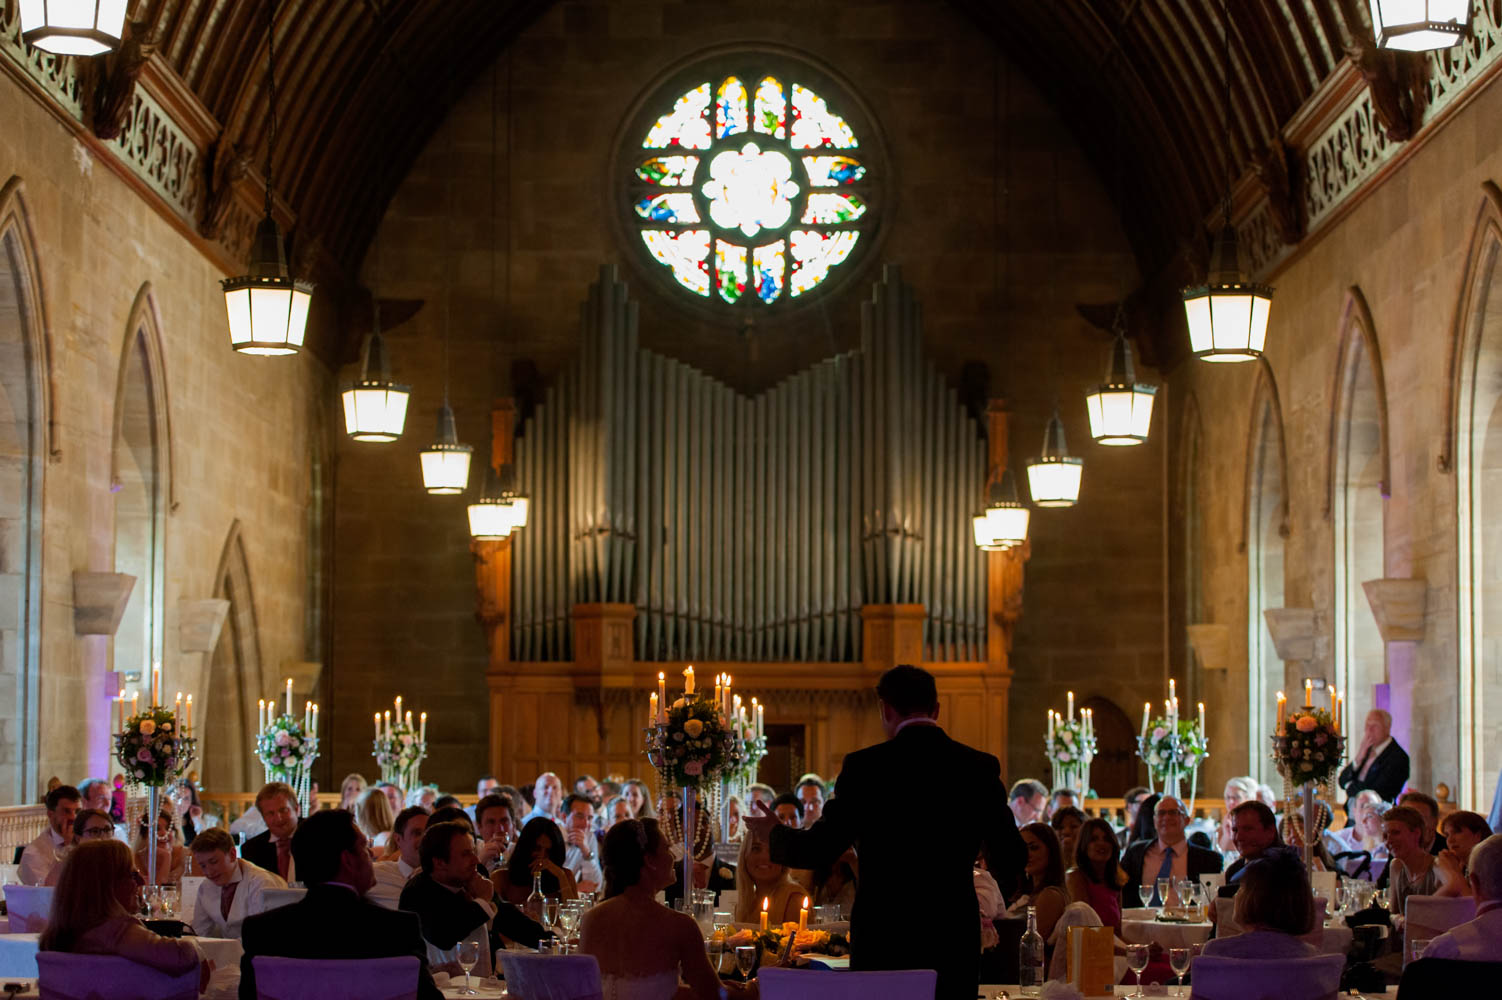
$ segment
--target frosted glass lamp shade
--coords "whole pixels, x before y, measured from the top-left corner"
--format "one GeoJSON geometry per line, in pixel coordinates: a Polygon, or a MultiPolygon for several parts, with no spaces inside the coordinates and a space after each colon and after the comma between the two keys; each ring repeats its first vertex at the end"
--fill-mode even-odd
{"type": "Polygon", "coordinates": [[[1056,458],[1045,457],[1034,459],[1027,466],[1030,496],[1033,504],[1040,507],[1070,507],[1077,503],[1081,487],[1083,466],[1083,461],[1080,457],[1064,456],[1056,458]]]}
{"type": "Polygon", "coordinates": [[[402,434],[410,392],[409,387],[386,381],[362,381],[345,388],[342,394],[347,434],[354,440],[367,442],[386,443],[397,440],[402,434]]]}
{"type": "Polygon", "coordinates": [[[438,412],[437,429],[434,442],[419,454],[425,490],[431,495],[449,495],[462,493],[467,487],[473,447],[458,442],[454,413],[446,401],[438,412]]]}
{"type": "Polygon", "coordinates": [[[268,356],[295,354],[302,348],[314,284],[290,277],[285,262],[285,255],[279,229],[269,214],[258,225],[248,274],[222,280],[232,347],[240,353],[268,356]]]}
{"type": "Polygon", "coordinates": [[[471,538],[478,540],[498,540],[509,536],[512,529],[512,523],[509,505],[505,504],[498,498],[481,498],[467,507],[471,538]]]}
{"type": "Polygon", "coordinates": [[[25,43],[47,52],[60,55],[93,56],[116,50],[121,42],[128,0],[20,0],[21,37],[25,43]]]}
{"type": "Polygon", "coordinates": [[[1448,48],[1456,45],[1468,34],[1471,12],[1471,0],[1369,0],[1375,40],[1379,48],[1407,51],[1421,51],[1448,48]]]}
{"type": "Polygon", "coordinates": [[[1121,385],[1103,384],[1087,395],[1086,400],[1092,438],[1099,444],[1110,446],[1129,446],[1143,443],[1148,438],[1156,386],[1141,384],[1127,384],[1121,385]]]}

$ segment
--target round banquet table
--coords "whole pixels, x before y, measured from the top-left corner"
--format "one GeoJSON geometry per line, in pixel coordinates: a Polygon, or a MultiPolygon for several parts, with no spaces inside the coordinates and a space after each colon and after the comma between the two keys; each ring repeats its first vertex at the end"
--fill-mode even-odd
{"type": "MultiPolygon", "coordinates": [[[[1121,937],[1129,944],[1156,944],[1162,948],[1187,947],[1197,944],[1202,945],[1209,939],[1213,925],[1207,921],[1186,923],[1167,922],[1124,916],[1121,937]]],[[[1306,938],[1324,954],[1347,954],[1353,939],[1353,932],[1342,920],[1336,919],[1324,925],[1319,941],[1311,936],[1306,938]]]]}

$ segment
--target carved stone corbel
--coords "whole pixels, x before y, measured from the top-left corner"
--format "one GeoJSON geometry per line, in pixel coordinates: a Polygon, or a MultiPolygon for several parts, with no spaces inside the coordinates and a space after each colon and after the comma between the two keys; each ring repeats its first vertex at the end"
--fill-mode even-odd
{"type": "Polygon", "coordinates": [[[1412,138],[1421,122],[1426,102],[1425,91],[1427,64],[1422,54],[1377,49],[1375,43],[1359,38],[1347,51],[1353,63],[1367,84],[1375,116],[1389,141],[1402,142],[1412,138]]]}
{"type": "Polygon", "coordinates": [[[1228,669],[1231,643],[1230,626],[1223,624],[1202,623],[1188,625],[1186,629],[1190,643],[1200,663],[1202,669],[1209,671],[1222,671],[1228,669]]]}
{"type": "Polygon", "coordinates": [[[240,151],[228,138],[222,138],[209,149],[205,158],[204,196],[199,221],[199,234],[211,240],[219,240],[234,202],[234,193],[237,183],[246,176],[251,162],[250,155],[240,151]]]}
{"type": "Polygon", "coordinates": [[[117,630],[136,579],[128,574],[109,572],[91,572],[75,571],[73,575],[74,625],[75,635],[94,635],[113,636],[117,630]]]}
{"type": "Polygon", "coordinates": [[[1302,191],[1303,179],[1300,157],[1278,138],[1274,138],[1273,142],[1252,164],[1255,175],[1264,190],[1270,215],[1282,242],[1291,246],[1300,242],[1306,233],[1306,224],[1302,191]]]}
{"type": "Polygon", "coordinates": [[[178,614],[179,648],[182,653],[211,653],[216,646],[231,603],[224,599],[211,598],[198,600],[179,600],[178,614]]]}
{"type": "Polygon", "coordinates": [[[119,49],[112,53],[92,61],[89,111],[93,132],[99,139],[110,140],[118,137],[131,110],[135,91],[140,74],[157,47],[156,38],[148,33],[148,25],[145,21],[131,22],[119,49]]]}
{"type": "Polygon", "coordinates": [[[1424,638],[1427,585],[1425,579],[1393,578],[1363,581],[1362,587],[1365,592],[1383,642],[1420,641],[1424,638]]]}
{"type": "Polygon", "coordinates": [[[1265,622],[1279,658],[1286,662],[1308,662],[1314,658],[1314,610],[1309,608],[1278,608],[1263,610],[1265,622]]]}

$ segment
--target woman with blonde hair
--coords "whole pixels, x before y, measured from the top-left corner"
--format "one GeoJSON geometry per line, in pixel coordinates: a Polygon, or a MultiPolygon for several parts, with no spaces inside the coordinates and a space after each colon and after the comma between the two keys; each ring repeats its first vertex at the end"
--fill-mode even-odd
{"type": "Polygon", "coordinates": [[[367,789],[367,781],[363,775],[356,771],[345,776],[341,783],[341,803],[339,808],[352,812],[356,810],[360,799],[367,789]]]}
{"type": "Polygon", "coordinates": [[[62,863],[49,921],[40,938],[38,950],[119,956],[170,975],[180,975],[197,967],[201,969],[200,991],[207,980],[208,969],[190,940],[164,938],[148,930],[134,914],[140,910],[140,889],[145,882],[137,870],[129,847],[116,839],[103,839],[81,842],[62,863]]]}
{"type": "Polygon", "coordinates": [[[768,842],[748,827],[741,842],[736,873],[737,898],[735,916],[736,922],[757,922],[762,911],[762,900],[768,900],[769,925],[778,926],[789,920],[796,921],[804,898],[808,895],[808,890],[796,881],[787,867],[772,861],[768,842]]]}
{"type": "Polygon", "coordinates": [[[360,797],[356,813],[356,823],[368,839],[373,850],[382,851],[387,845],[395,821],[389,798],[381,788],[368,788],[360,797]]]}
{"type": "Polygon", "coordinates": [[[1224,856],[1227,865],[1239,855],[1235,847],[1231,826],[1231,818],[1234,811],[1241,803],[1258,798],[1258,783],[1254,778],[1247,776],[1231,778],[1226,784],[1224,790],[1224,809],[1218,833],[1216,847],[1224,856]]]}

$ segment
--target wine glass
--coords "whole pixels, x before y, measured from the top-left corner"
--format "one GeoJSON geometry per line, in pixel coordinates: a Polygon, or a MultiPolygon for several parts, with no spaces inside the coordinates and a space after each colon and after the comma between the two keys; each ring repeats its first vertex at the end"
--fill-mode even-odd
{"type": "Polygon", "coordinates": [[[554,896],[546,896],[543,902],[543,924],[547,927],[556,927],[560,908],[560,901],[558,897],[554,896]]]}
{"type": "Polygon", "coordinates": [[[751,972],[755,964],[756,958],[756,945],[744,945],[735,947],[735,956],[737,968],[744,980],[749,981],[751,972]]]}
{"type": "Polygon", "coordinates": [[[1388,888],[1378,888],[1374,894],[1373,901],[1377,906],[1384,910],[1388,910],[1390,905],[1390,896],[1388,888]]]}
{"type": "Polygon", "coordinates": [[[480,951],[480,945],[478,940],[474,938],[469,938],[459,942],[457,957],[458,963],[465,973],[465,987],[458,992],[462,995],[476,995],[477,991],[471,988],[471,971],[478,963],[480,951]]]}
{"type": "Polygon", "coordinates": [[[1153,885],[1148,884],[1138,886],[1138,892],[1141,904],[1145,908],[1150,906],[1154,891],[1153,885]]]}
{"type": "Polygon", "coordinates": [[[1135,991],[1129,997],[1139,998],[1145,996],[1141,987],[1141,973],[1146,969],[1149,959],[1149,947],[1144,944],[1128,944],[1127,949],[1128,969],[1134,973],[1135,979],[1135,991]]]}
{"type": "Polygon", "coordinates": [[[1157,894],[1160,901],[1160,907],[1166,909],[1168,905],[1168,901],[1172,888],[1173,879],[1169,878],[1158,878],[1156,881],[1157,894]]]}
{"type": "Polygon", "coordinates": [[[1176,976],[1176,984],[1179,996],[1183,996],[1183,986],[1182,981],[1184,973],[1188,970],[1190,963],[1190,949],[1186,947],[1171,947],[1169,951],[1169,963],[1176,976]]]}
{"type": "Polygon", "coordinates": [[[563,942],[564,954],[568,954],[571,940],[578,926],[583,913],[582,907],[575,905],[574,901],[570,901],[561,905],[558,916],[558,922],[563,931],[563,942]]]}

